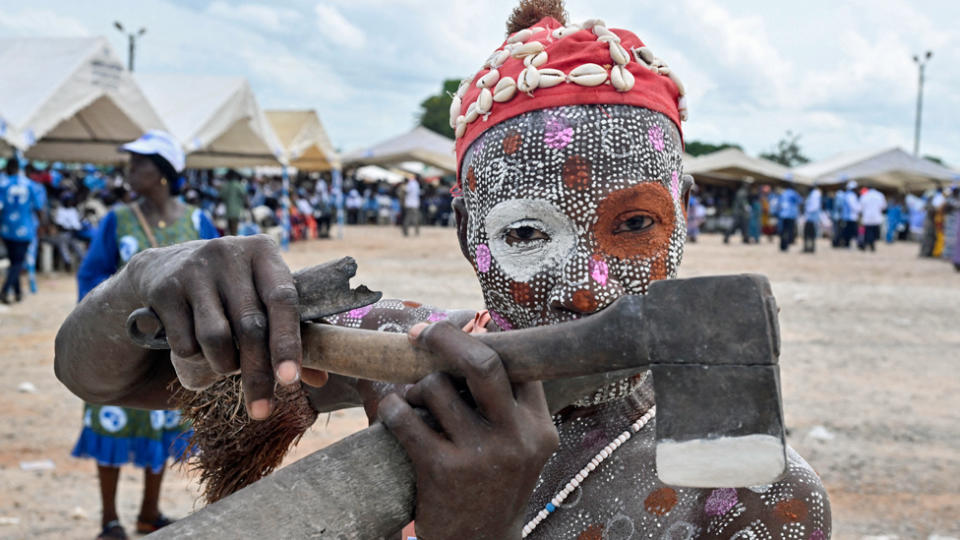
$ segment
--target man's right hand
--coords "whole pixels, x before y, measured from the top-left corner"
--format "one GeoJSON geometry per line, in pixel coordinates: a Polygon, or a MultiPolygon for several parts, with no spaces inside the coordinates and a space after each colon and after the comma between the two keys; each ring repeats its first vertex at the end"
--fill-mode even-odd
{"type": "Polygon", "coordinates": [[[223,376],[240,371],[248,413],[255,419],[264,419],[272,413],[275,381],[287,385],[299,382],[302,356],[297,291],[290,270],[282,259],[278,246],[266,235],[249,237],[228,237],[214,240],[190,242],[169,247],[146,250],[134,256],[123,270],[123,277],[142,305],[153,309],[165,327],[167,340],[171,348],[171,360],[182,386],[194,390],[205,388],[223,376]]]}

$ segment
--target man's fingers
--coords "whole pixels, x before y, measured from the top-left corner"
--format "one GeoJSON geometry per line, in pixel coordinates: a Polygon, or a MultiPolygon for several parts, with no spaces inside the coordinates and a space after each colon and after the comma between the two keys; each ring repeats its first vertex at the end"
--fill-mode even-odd
{"type": "Polygon", "coordinates": [[[533,381],[522,383],[515,383],[512,387],[518,403],[534,411],[543,412],[547,417],[551,417],[547,404],[543,387],[542,382],[538,381],[533,381]]]}
{"type": "Polygon", "coordinates": [[[457,445],[474,442],[476,430],[481,425],[481,420],[473,409],[468,405],[457,391],[448,375],[441,373],[432,373],[406,391],[405,398],[413,406],[426,408],[439,423],[445,434],[457,445]]]}
{"type": "Polygon", "coordinates": [[[298,294],[291,272],[277,252],[269,252],[261,256],[255,255],[253,261],[254,280],[259,297],[266,309],[269,321],[269,346],[271,363],[277,379],[281,384],[291,384],[299,380],[302,358],[298,294]]]}
{"type": "MultiPolygon", "coordinates": [[[[274,373],[270,362],[268,348],[268,321],[248,274],[244,276],[236,276],[236,280],[231,283],[222,282],[220,285],[231,327],[239,349],[239,355],[242,385],[249,414],[254,419],[264,419],[272,413],[274,388],[274,373]]],[[[227,277],[232,273],[226,272],[227,277]]]]}
{"type": "Polygon", "coordinates": [[[435,431],[429,427],[407,402],[394,393],[386,395],[381,401],[377,409],[377,415],[383,424],[393,433],[405,450],[416,468],[420,469],[420,464],[435,458],[437,451],[442,452],[444,446],[451,444],[435,431]]]}
{"type": "Polygon", "coordinates": [[[418,344],[450,359],[465,376],[468,387],[481,413],[492,423],[497,424],[509,421],[512,417],[516,403],[506,371],[499,357],[495,351],[448,322],[439,322],[423,330],[418,339],[418,344]]]}
{"type": "Polygon", "coordinates": [[[213,371],[221,375],[225,375],[235,372],[240,368],[237,350],[233,337],[230,324],[227,319],[218,293],[213,285],[206,282],[199,282],[190,291],[190,301],[193,311],[196,339],[202,349],[202,353],[213,371]]]}
{"type": "Polygon", "coordinates": [[[189,390],[196,391],[201,391],[207,388],[216,382],[221,377],[212,370],[210,364],[203,356],[199,354],[188,357],[181,357],[171,351],[170,358],[178,379],[183,387],[189,390]]]}

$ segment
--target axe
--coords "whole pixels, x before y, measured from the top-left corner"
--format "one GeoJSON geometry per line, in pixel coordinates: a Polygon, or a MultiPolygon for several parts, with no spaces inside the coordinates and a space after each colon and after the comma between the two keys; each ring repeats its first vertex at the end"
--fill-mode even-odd
{"type": "MultiPolygon", "coordinates": [[[[766,278],[754,274],[653,282],[645,296],[625,296],[591,317],[552,326],[476,336],[498,352],[512,381],[543,380],[552,412],[612,381],[651,369],[657,405],[656,458],[658,476],[666,484],[694,487],[736,487],[772,483],[785,470],[785,448],[778,372],[779,338],[776,304],[766,278]]],[[[227,524],[247,534],[261,525],[269,537],[283,530],[294,536],[316,535],[322,538],[375,538],[399,529],[412,516],[415,479],[403,449],[382,426],[375,425],[305,458],[161,531],[160,537],[201,537],[227,524]],[[269,524],[256,525],[241,517],[245,511],[263,512],[268,507],[269,524]],[[310,512],[279,502],[295,500],[310,500],[310,512]]],[[[411,346],[404,335],[343,328],[305,322],[302,331],[305,366],[360,378],[411,383],[436,370],[457,374],[443,359],[411,346]]],[[[295,279],[301,299],[302,320],[310,320],[367,305],[380,297],[364,287],[348,288],[357,266],[348,258],[296,273],[295,279]]],[[[160,326],[149,336],[138,329],[140,320],[157,317],[145,308],[130,314],[127,331],[136,342],[155,349],[167,346],[160,326]]]]}

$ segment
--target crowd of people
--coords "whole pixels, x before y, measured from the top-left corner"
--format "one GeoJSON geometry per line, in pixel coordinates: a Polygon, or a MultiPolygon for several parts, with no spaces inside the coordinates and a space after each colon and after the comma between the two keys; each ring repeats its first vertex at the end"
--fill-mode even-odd
{"type": "MultiPolygon", "coordinates": [[[[126,171],[121,168],[34,163],[17,157],[4,160],[0,175],[0,235],[3,239],[0,260],[9,259],[9,264],[0,299],[5,303],[19,302],[23,297],[20,275],[25,271],[33,275],[40,253],[49,252],[48,265],[75,272],[86,253],[100,220],[117,204],[131,202],[137,195],[129,184],[126,171]]],[[[332,226],[337,223],[337,196],[341,197],[345,224],[396,225],[419,234],[420,225],[451,226],[453,222],[450,189],[438,178],[428,182],[415,175],[396,185],[383,181],[365,182],[347,174],[339,194],[334,192],[329,176],[302,173],[291,177],[286,208],[291,241],[330,237],[332,226]]],[[[280,240],[284,233],[284,210],[283,181],[277,176],[244,175],[232,169],[188,171],[180,180],[179,196],[182,201],[205,211],[221,234],[246,235],[265,233],[280,240]]]]}
{"type": "Polygon", "coordinates": [[[802,196],[796,183],[788,182],[781,188],[744,182],[735,191],[729,202],[716,192],[691,194],[688,205],[688,237],[695,242],[710,216],[715,216],[713,228],[723,233],[725,244],[738,232],[744,244],[758,243],[763,236],[771,242],[778,237],[780,250],[785,252],[802,236],[804,253],[815,253],[817,238],[828,238],[832,247],[874,252],[879,241],[891,242],[913,240],[919,241],[919,256],[949,260],[960,270],[960,186],[931,189],[921,195],[907,194],[885,194],[875,188],[862,186],[851,180],[842,187],[828,193],[815,185],[802,196]]]}

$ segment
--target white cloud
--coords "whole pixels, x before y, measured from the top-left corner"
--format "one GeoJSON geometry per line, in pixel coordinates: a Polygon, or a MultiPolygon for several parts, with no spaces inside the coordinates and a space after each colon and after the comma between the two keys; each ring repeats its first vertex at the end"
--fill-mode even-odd
{"type": "Polygon", "coordinates": [[[317,23],[324,36],[339,45],[354,49],[362,48],[366,43],[366,36],[364,32],[344,17],[336,7],[319,3],[314,6],[317,23]]]}
{"type": "Polygon", "coordinates": [[[52,9],[34,9],[28,8],[18,12],[0,10],[0,26],[15,35],[34,36],[84,37],[90,35],[89,30],[77,20],[62,16],[52,9]]]}
{"type": "Polygon", "coordinates": [[[280,30],[297,18],[299,14],[294,10],[274,7],[261,4],[243,4],[231,5],[223,0],[216,0],[207,7],[207,13],[216,16],[234,20],[246,24],[261,27],[274,31],[280,30]]]}

